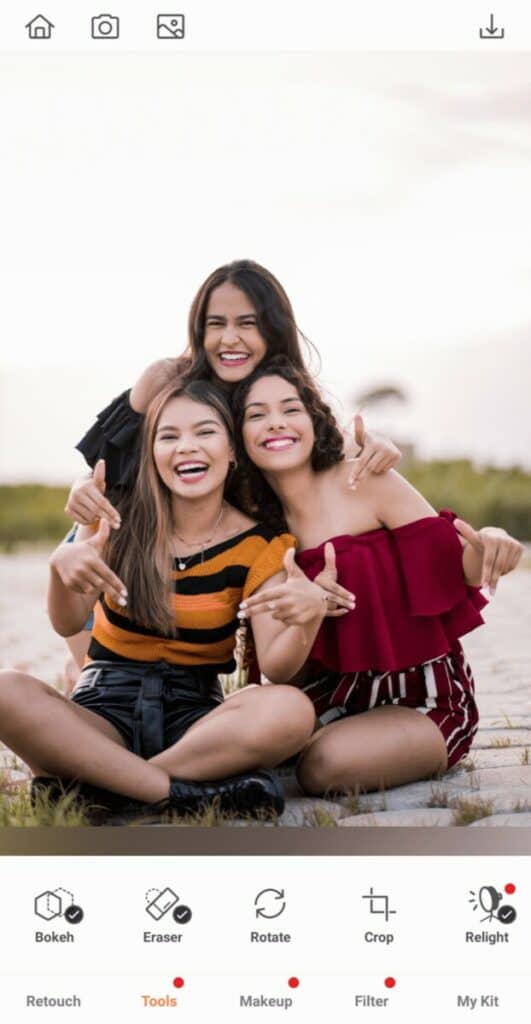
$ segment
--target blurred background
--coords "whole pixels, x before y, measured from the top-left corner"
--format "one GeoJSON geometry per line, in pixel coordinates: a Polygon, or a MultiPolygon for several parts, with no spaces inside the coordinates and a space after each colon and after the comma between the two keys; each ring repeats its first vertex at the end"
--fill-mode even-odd
{"type": "Polygon", "coordinates": [[[32,542],[53,543],[68,529],[63,510],[68,483],[85,468],[74,446],[101,407],[133,381],[150,361],[185,348],[187,311],[196,289],[215,265],[248,256],[268,266],[286,287],[301,328],[320,351],[310,364],[345,425],[362,408],[369,428],[390,435],[404,451],[403,471],[436,506],[451,506],[476,526],[497,523],[524,540],[531,539],[531,256],[528,243],[531,225],[531,71],[525,54],[215,54],[67,54],[5,54],[0,72],[6,127],[0,140],[4,180],[0,324],[4,346],[0,382],[0,545],[5,553],[32,542]]]}

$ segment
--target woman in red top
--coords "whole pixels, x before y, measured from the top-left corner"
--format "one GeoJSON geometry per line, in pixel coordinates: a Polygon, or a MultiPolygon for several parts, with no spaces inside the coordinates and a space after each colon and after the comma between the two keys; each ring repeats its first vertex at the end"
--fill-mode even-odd
{"type": "MultiPolygon", "coordinates": [[[[249,489],[268,524],[284,522],[299,541],[298,565],[310,578],[345,598],[350,594],[350,607],[325,618],[313,645],[305,676],[296,680],[313,700],[322,727],[314,734],[299,760],[298,777],[304,789],[312,794],[339,788],[379,789],[421,779],[455,765],[469,750],[478,722],[472,677],[458,638],[483,622],[479,611],[486,602],[478,587],[488,585],[492,594],[500,577],[515,568],[523,548],[502,530],[487,527],[477,532],[448,512],[438,515],[425,499],[396,472],[365,477],[354,494],[348,486],[348,472],[341,437],[331,413],[314,387],[282,358],[263,364],[239,387],[235,397],[248,462],[249,489]]],[[[242,602],[241,613],[253,619],[267,612],[282,620],[289,601],[282,586],[242,602]]]]}

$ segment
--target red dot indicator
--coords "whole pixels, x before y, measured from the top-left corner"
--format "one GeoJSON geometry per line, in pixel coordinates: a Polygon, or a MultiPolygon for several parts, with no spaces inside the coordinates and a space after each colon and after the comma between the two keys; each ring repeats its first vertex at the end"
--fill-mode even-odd
{"type": "Polygon", "coordinates": [[[173,980],[173,986],[176,988],[181,988],[183,987],[185,983],[183,978],[181,977],[175,977],[173,980]]]}
{"type": "Polygon", "coordinates": [[[514,894],[516,890],[516,886],[513,883],[509,883],[505,885],[505,893],[509,895],[510,895],[514,894]]]}
{"type": "Polygon", "coordinates": [[[288,983],[289,987],[293,988],[297,988],[298,987],[300,983],[298,978],[296,977],[291,977],[288,979],[288,983]]]}
{"type": "Polygon", "coordinates": [[[386,977],[384,983],[386,988],[394,988],[396,984],[396,979],[392,977],[386,977]]]}

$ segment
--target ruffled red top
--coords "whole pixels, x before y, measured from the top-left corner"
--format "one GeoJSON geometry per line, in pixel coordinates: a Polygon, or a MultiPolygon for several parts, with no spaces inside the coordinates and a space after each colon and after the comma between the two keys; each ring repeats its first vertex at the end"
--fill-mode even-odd
{"type": "MultiPolygon", "coordinates": [[[[480,612],[487,602],[478,588],[466,586],[463,575],[461,542],[453,525],[454,513],[444,510],[437,516],[427,517],[394,529],[378,529],[355,536],[341,535],[330,539],[335,548],[338,582],[356,595],[356,608],[342,617],[325,619],[311,651],[310,660],[322,668],[343,672],[371,670],[389,671],[402,670],[446,655],[459,638],[484,623],[480,612]]],[[[297,563],[312,580],[324,568],[324,544],[297,553],[297,563]]]]}

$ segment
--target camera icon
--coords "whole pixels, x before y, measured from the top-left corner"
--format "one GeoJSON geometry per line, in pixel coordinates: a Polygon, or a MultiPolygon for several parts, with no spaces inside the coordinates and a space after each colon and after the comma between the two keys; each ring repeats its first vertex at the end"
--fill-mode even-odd
{"type": "Polygon", "coordinates": [[[98,16],[94,16],[91,21],[91,34],[93,39],[119,39],[119,18],[108,14],[101,14],[98,16]]]}

